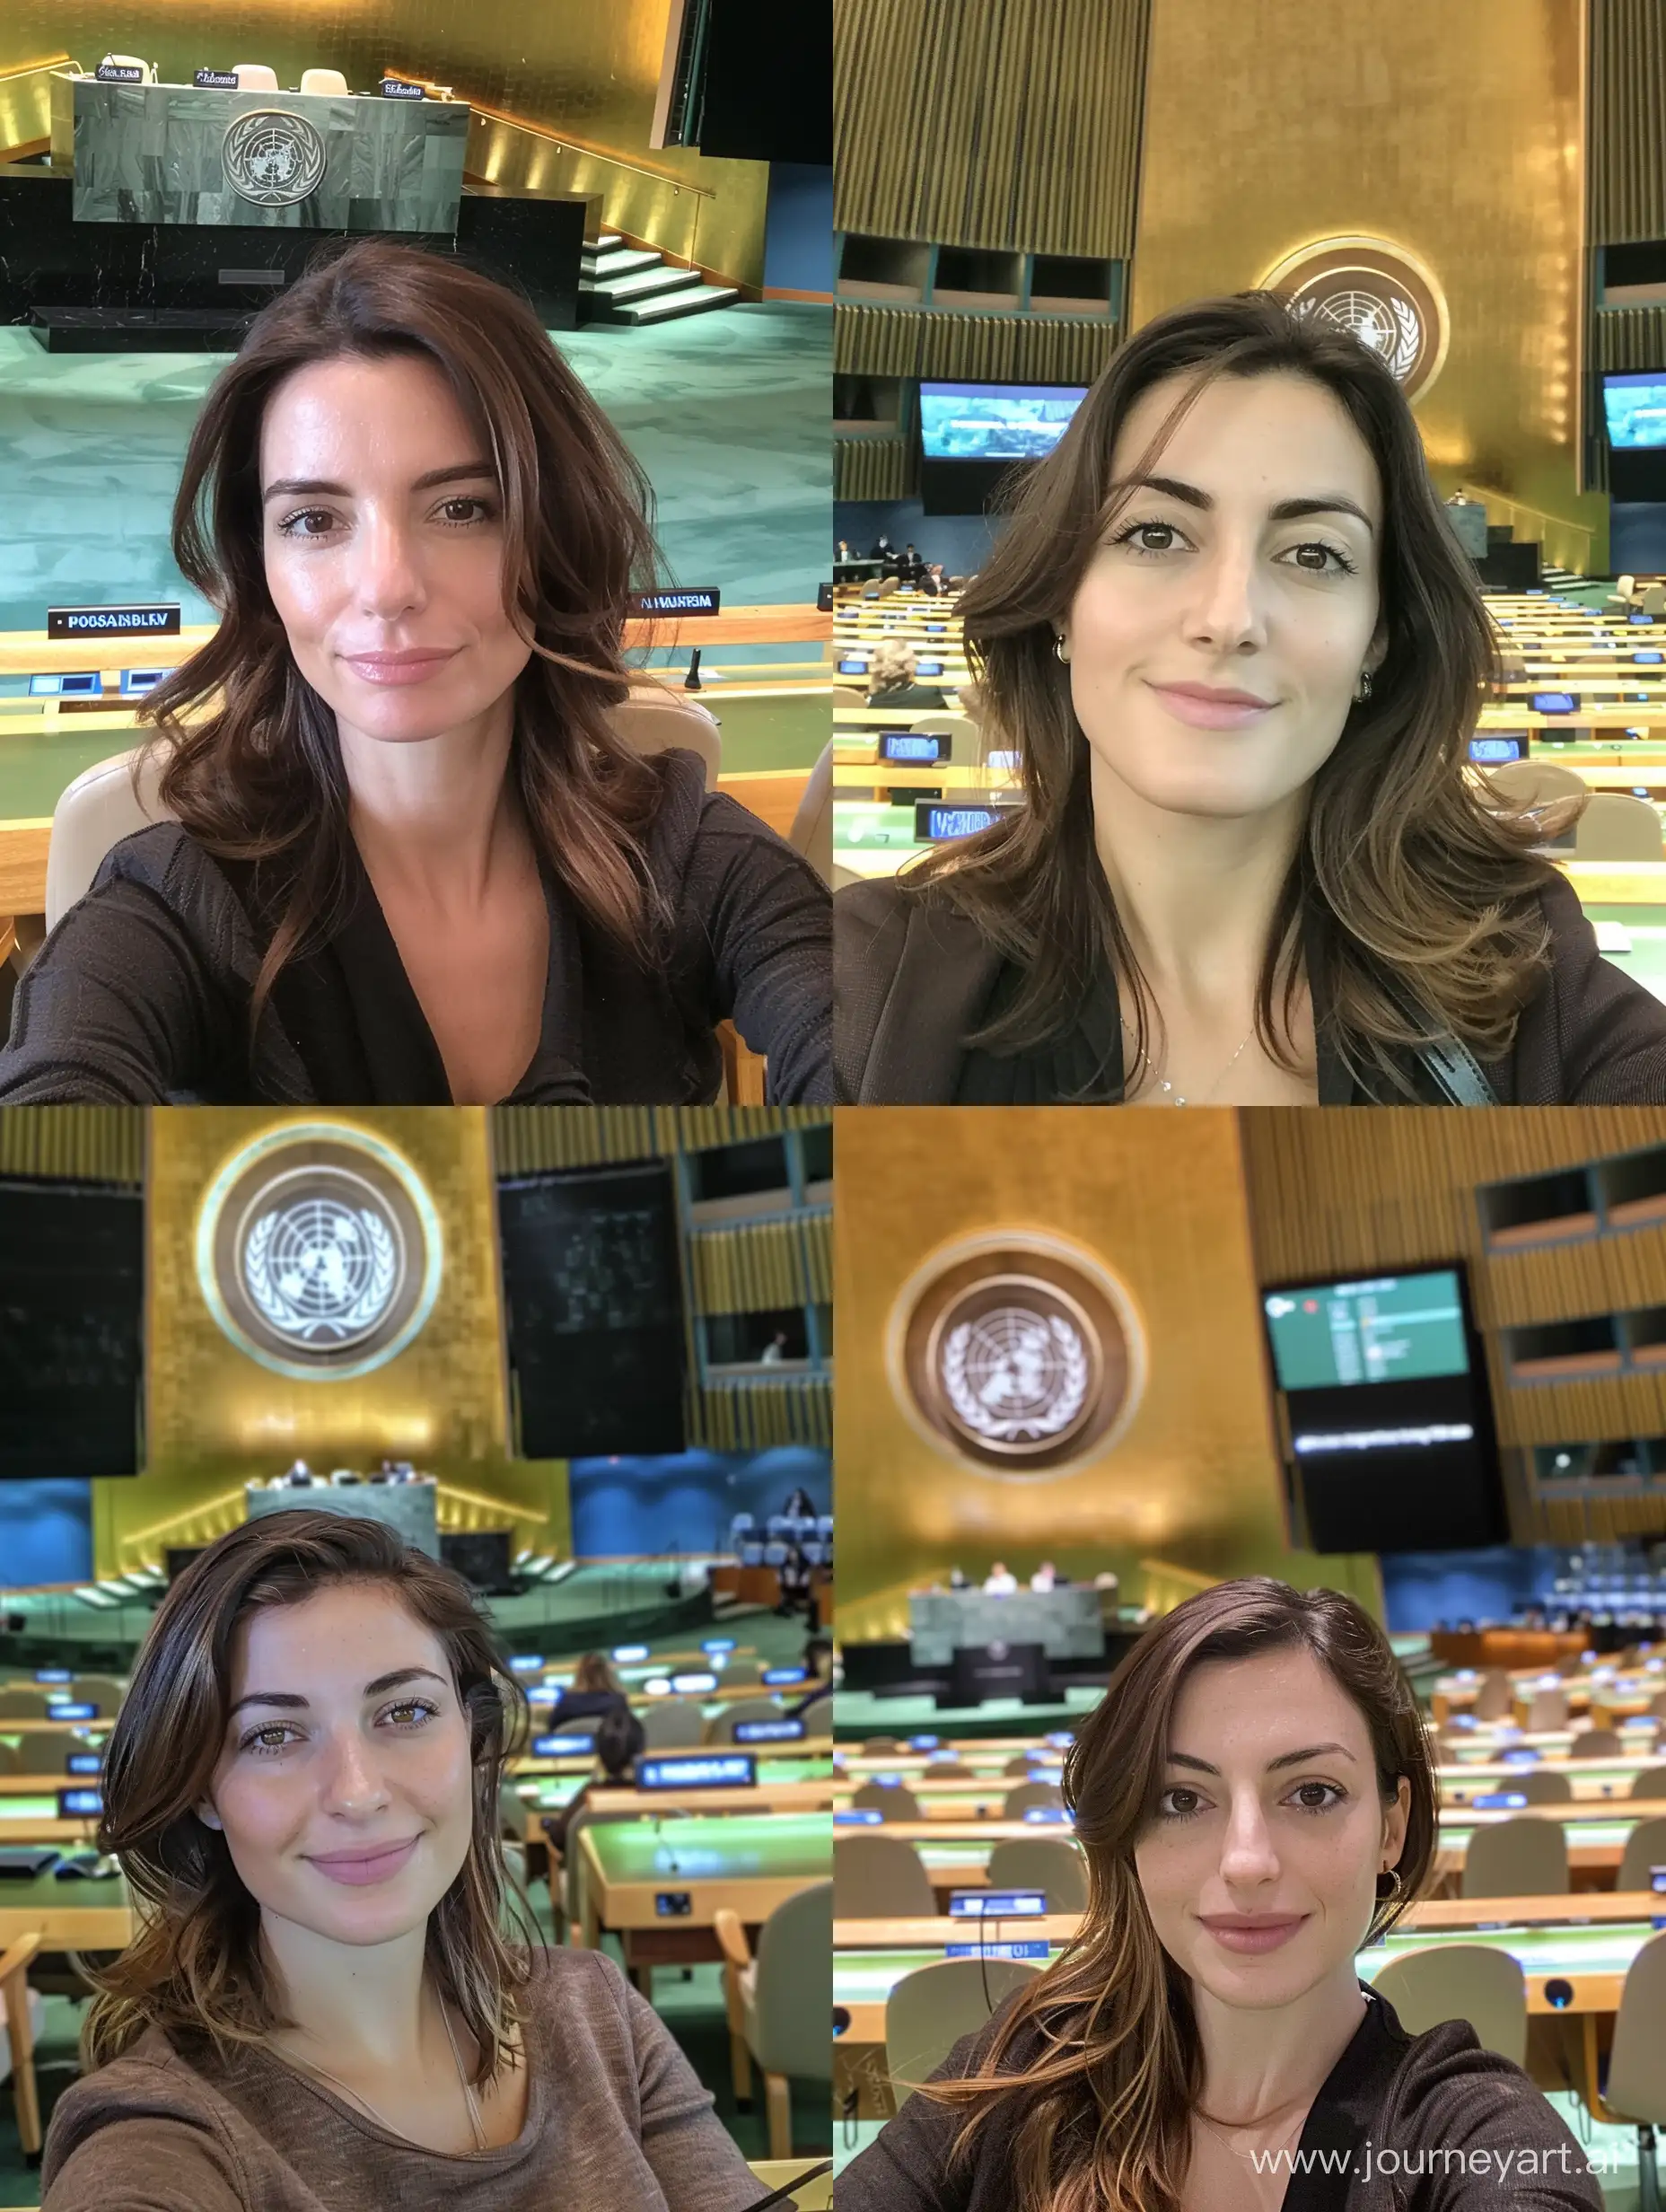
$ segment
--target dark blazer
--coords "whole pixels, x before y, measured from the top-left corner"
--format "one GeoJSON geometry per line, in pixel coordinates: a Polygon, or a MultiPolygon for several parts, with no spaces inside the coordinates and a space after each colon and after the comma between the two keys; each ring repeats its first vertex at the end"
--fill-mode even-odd
{"type": "MultiPolygon", "coordinates": [[[[1509,2061],[1483,2050],[1468,2023],[1449,2021],[1414,2039],[1403,2029],[1389,2003],[1369,1990],[1366,2015],[1318,2094],[1292,2161],[1282,2212],[1601,2212],[1603,2195],[1578,2143],[1528,2076],[1509,2061]],[[1399,2155],[1390,2173],[1380,2172],[1377,2154],[1386,2146],[1399,2155]]],[[[969,2161],[951,2165],[948,2153],[966,2114],[916,2093],[866,2151],[844,2169],[837,2184],[838,2212],[1012,2212],[1013,2120],[996,2108],[969,2161]]],[[[994,2033],[994,2023],[978,2036],[961,2039],[933,2079],[970,2073],[994,2033]]],[[[1040,2042],[1033,2034],[1013,2055],[1025,2064],[1040,2042]]]]}
{"type": "Polygon", "coordinates": [[[552,1708],[548,1727],[552,1730],[569,1721],[580,1719],[599,1719],[611,1709],[618,1708],[628,1710],[628,1698],[620,1690],[598,1690],[583,1691],[569,1688],[563,1690],[552,1708]]]}
{"type": "MultiPolygon", "coordinates": [[[[178,823],[148,827],[112,848],[87,895],[63,917],[17,987],[9,1045],[0,1051],[0,1100],[12,1102],[452,1104],[443,1061],[364,867],[350,848],[349,909],[335,935],[280,971],[250,1055],[247,1023],[251,988],[275,926],[252,866],[211,857],[178,823]]],[[[549,952],[540,1040],[510,1102],[694,1103],[714,1100],[722,1076],[715,1025],[731,1015],[750,1049],[767,1054],[773,1101],[825,1102],[830,1095],[830,899],[811,865],[729,796],[706,793],[699,758],[674,750],[653,757],[662,795],[644,840],[648,869],[673,918],[667,961],[653,970],[638,967],[585,922],[558,883],[545,874],[549,952]]]]}
{"type": "Polygon", "coordinates": [[[917,708],[923,711],[946,708],[946,695],[941,688],[912,681],[892,684],[870,694],[865,704],[874,709],[894,710],[917,708]]]}
{"type": "MultiPolygon", "coordinates": [[[[1014,974],[975,924],[937,890],[910,895],[893,879],[856,882],[835,899],[835,1086],[839,1103],[1042,1103],[1065,1102],[1102,1066],[1111,1102],[1122,1096],[1121,1026],[1114,983],[1105,983],[1070,1036],[1008,1060],[966,1049],[964,1039],[981,1025],[1014,974]]],[[[1523,1104],[1666,1103],[1666,1005],[1598,954],[1593,931],[1566,879],[1553,874],[1539,895],[1552,944],[1551,968],[1538,996],[1523,1009],[1509,1058],[1477,1068],[1460,1047],[1434,1048],[1424,1060],[1407,1060],[1407,1074],[1419,1102],[1523,1104]],[[1486,1084],[1479,1097],[1446,1085],[1433,1064],[1462,1062],[1486,1084]]],[[[1396,1093],[1373,1101],[1326,1046],[1324,946],[1310,933],[1308,966],[1319,1043],[1320,1104],[1406,1103],[1396,1093]]],[[[1464,1078],[1462,1067],[1447,1067],[1452,1083],[1464,1078]]]]}

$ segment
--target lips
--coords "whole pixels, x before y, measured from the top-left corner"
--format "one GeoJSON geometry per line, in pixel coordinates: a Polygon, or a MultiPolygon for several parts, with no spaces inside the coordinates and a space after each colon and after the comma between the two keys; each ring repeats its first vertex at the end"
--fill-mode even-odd
{"type": "Polygon", "coordinates": [[[460,648],[413,649],[339,655],[344,663],[364,681],[385,686],[401,686],[424,681],[449,664],[460,648]]]}
{"type": "Polygon", "coordinates": [[[1285,1916],[1200,1917],[1200,1923],[1223,1947],[1239,1954],[1258,1955],[1276,1950],[1292,1938],[1305,1923],[1306,1915],[1288,1915],[1285,1916]]]}
{"type": "Polygon", "coordinates": [[[1272,710],[1276,703],[1241,690],[1195,685],[1166,685],[1152,683],[1149,687],[1161,703],[1173,716],[1193,727],[1224,728],[1247,726],[1272,710]]]}
{"type": "Polygon", "coordinates": [[[420,1839],[416,1835],[401,1842],[369,1847],[358,1852],[314,1857],[311,1861],[328,1879],[351,1886],[362,1886],[385,1880],[401,1869],[410,1858],[420,1839]]]}

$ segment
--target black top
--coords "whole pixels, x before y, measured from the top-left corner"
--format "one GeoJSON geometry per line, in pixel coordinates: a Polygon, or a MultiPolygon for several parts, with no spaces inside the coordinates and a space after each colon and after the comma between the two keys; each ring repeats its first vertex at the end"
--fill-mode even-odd
{"type": "MultiPolygon", "coordinates": [[[[1389,2002],[1368,1990],[1365,2016],[1318,2094],[1292,2159],[1282,2212],[1601,2212],[1604,2197],[1578,2143],[1524,2071],[1482,2048],[1468,2023],[1449,2021],[1414,2039],[1403,2029],[1389,2002]],[[1388,2173],[1380,2170],[1379,2153],[1396,2154],[1388,2173]]],[[[869,2147],[840,2173],[838,2212],[1013,2212],[1012,2148],[1017,2116],[997,2109],[980,2130],[971,2159],[951,2165],[948,2154],[967,2113],[916,2093],[869,2147]]],[[[995,2032],[993,2023],[978,2036],[961,2039],[933,2079],[971,2073],[995,2032]]],[[[1039,2050],[1039,2036],[1026,2029],[1011,2056],[1015,2068],[1039,2050]]]]}
{"type": "MultiPolygon", "coordinates": [[[[17,988],[10,1042],[0,1053],[0,1099],[10,1102],[452,1104],[444,1065],[364,867],[349,840],[350,902],[344,924],[324,945],[280,970],[250,1057],[247,1040],[250,990],[276,921],[258,899],[251,865],[213,859],[180,825],[163,822],[121,840],[106,857],[88,894],[63,916],[17,988]]],[[[673,917],[669,960],[662,970],[644,970],[592,927],[547,873],[549,957],[539,1044],[508,1102],[701,1103],[715,1098],[722,1075],[715,1024],[731,1016],[750,1049],[767,1055],[768,1095],[776,1102],[825,1102],[830,1096],[830,900],[811,865],[729,796],[706,794],[698,756],[675,750],[652,756],[663,792],[644,843],[649,870],[673,917]]]]}
{"type": "MultiPolygon", "coordinates": [[[[835,901],[836,1097],[842,1103],[1057,1104],[1083,1097],[1119,1103],[1124,1084],[1120,1011],[1114,978],[1100,978],[1071,1031],[1019,1054],[1002,1057],[964,1044],[1015,988],[1019,973],[939,888],[909,894],[894,879],[862,882],[840,891],[835,901]]],[[[1666,1005],[1598,954],[1593,931],[1567,881],[1553,872],[1539,895],[1551,944],[1551,964],[1539,992],[1521,1014],[1511,1054],[1477,1070],[1490,1093],[1473,1102],[1514,1104],[1666,1103],[1666,1005]]],[[[1316,926],[1309,930],[1305,950],[1318,1043],[1319,1102],[1323,1105],[1407,1102],[1388,1087],[1380,1100],[1356,1082],[1328,1045],[1324,940],[1316,926]]],[[[1407,1055],[1405,1071],[1418,1102],[1473,1102],[1440,1086],[1428,1063],[1407,1055]]]]}
{"type": "Polygon", "coordinates": [[[551,1711],[548,1727],[552,1731],[566,1722],[578,1719],[599,1719],[609,1711],[618,1708],[629,1711],[628,1699],[623,1691],[613,1690],[581,1690],[570,1687],[563,1689],[551,1711]]]}
{"type": "Polygon", "coordinates": [[[947,704],[946,695],[939,687],[907,680],[883,687],[869,694],[866,704],[870,708],[889,710],[911,709],[944,709],[947,704]]]}

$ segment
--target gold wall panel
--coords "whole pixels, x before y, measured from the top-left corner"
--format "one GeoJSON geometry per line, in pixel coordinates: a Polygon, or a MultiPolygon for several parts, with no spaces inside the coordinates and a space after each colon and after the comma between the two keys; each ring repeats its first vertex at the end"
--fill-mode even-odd
{"type": "Polygon", "coordinates": [[[160,1558],[165,1544],[205,1541],[243,1519],[243,1482],[279,1472],[298,1455],[316,1468],[373,1465],[384,1454],[410,1459],[439,1479],[443,1527],[513,1526],[516,1544],[564,1554],[571,1551],[565,1464],[509,1460],[493,1186],[483,1109],[393,1109],[345,1112],[200,1107],[152,1113],[147,1198],[146,1471],[137,1479],[93,1482],[94,1557],[101,1575],[160,1558]],[[401,1151],[425,1185],[442,1224],[445,1257],[439,1293],[426,1324],[406,1350],[373,1373],[341,1382],[306,1382],[275,1374],[238,1351],[213,1320],[197,1285],[193,1246],[201,1198],[225,1160],[266,1128],[322,1119],[369,1129],[401,1151]]]}
{"type": "Polygon", "coordinates": [[[752,1451],[794,1444],[827,1448],[832,1444],[832,1383],[827,1377],[794,1377],[779,1383],[714,1382],[688,1392],[686,1407],[688,1445],[717,1451],[752,1451]]]}
{"type": "Polygon", "coordinates": [[[1666,306],[1632,306],[1598,310],[1593,316],[1593,370],[1610,370],[1654,369],[1666,356],[1666,306]]]}
{"type": "Polygon", "coordinates": [[[1479,1186],[1666,1142],[1666,1112],[1648,1108],[1546,1109],[1359,1109],[1345,1114],[1295,1114],[1250,1108],[1241,1112],[1255,1247],[1264,1282],[1463,1258],[1468,1264],[1475,1318],[1486,1339],[1500,1443],[1507,1446],[1666,1432],[1666,1375],[1638,1374],[1512,1388],[1496,1332],[1507,1327],[1666,1303],[1666,1230],[1649,1228],[1488,1257],[1475,1193],[1479,1186]]]}
{"type": "Polygon", "coordinates": [[[1147,0],[834,0],[835,227],[838,230],[994,249],[1126,259],[1134,230],[1147,0]]]}
{"type": "Polygon", "coordinates": [[[910,496],[918,487],[913,440],[906,437],[866,436],[834,440],[834,500],[839,501],[898,500],[910,496]]]}
{"type": "Polygon", "coordinates": [[[1416,408],[1433,474],[1444,496],[1466,480],[1591,531],[1593,574],[1608,562],[1606,501],[1579,489],[1579,391],[1584,314],[1583,252],[1584,21],[1579,0],[1400,0],[1396,6],[1314,9],[1303,0],[1153,0],[1130,328],[1189,299],[1247,288],[1297,249],[1333,235],[1368,234],[1407,250],[1432,269],[1446,297],[1452,333],[1446,366],[1416,408]]]}
{"type": "Polygon", "coordinates": [[[1659,0],[1598,0],[1591,16],[1590,114],[1590,237],[1596,243],[1645,241],[1666,238],[1666,15],[1659,0]]]}
{"type": "Polygon", "coordinates": [[[826,1214],[714,1230],[697,1230],[688,1240],[689,1268],[696,1312],[705,1314],[763,1312],[807,1304],[826,1304],[830,1298],[830,1218],[826,1214]]]}
{"type": "Polygon", "coordinates": [[[144,1181],[146,1114],[141,1107],[42,1106],[0,1109],[0,1174],[52,1177],[136,1185],[144,1181]]]}
{"type": "Polygon", "coordinates": [[[492,1152],[498,1175],[642,1159],[745,1142],[791,1129],[827,1124],[832,1118],[829,1109],[811,1107],[504,1107],[489,1109],[492,1152]]]}
{"type": "Polygon", "coordinates": [[[1119,328],[1112,319],[974,313],[836,303],[834,320],[834,366],[836,373],[978,380],[1091,383],[1108,362],[1119,339],[1119,328]]]}
{"type": "Polygon", "coordinates": [[[0,161],[9,161],[45,151],[52,132],[52,84],[54,71],[66,66],[69,57],[55,48],[45,49],[29,63],[0,66],[0,161]]]}
{"type": "Polygon", "coordinates": [[[766,163],[707,160],[689,149],[647,150],[669,12],[669,0],[609,0],[605,6],[527,6],[519,0],[478,0],[465,8],[447,0],[316,0],[298,7],[277,0],[230,0],[227,5],[183,7],[165,0],[134,0],[116,15],[87,0],[9,0],[0,14],[0,71],[66,48],[88,69],[112,46],[155,63],[163,80],[189,83],[194,68],[264,60],[284,83],[295,85],[308,66],[338,67],[355,89],[372,87],[387,69],[452,88],[457,97],[573,139],[593,154],[618,156],[671,183],[665,186],[596,163],[597,182],[565,189],[607,189],[607,219],[649,237],[614,206],[650,220],[662,213],[673,227],[651,241],[750,285],[761,285],[767,173],[766,163]],[[692,250],[683,243],[688,200],[672,201],[670,187],[679,181],[706,187],[692,250]]]}
{"type": "Polygon", "coordinates": [[[1288,1549],[1236,1122],[1228,1111],[1106,1116],[1092,1109],[863,1109],[837,1115],[838,1198],[835,1221],[839,1631],[847,1641],[906,1632],[906,1589],[956,1564],[979,1574],[996,1555],[1026,1575],[1046,1556],[1076,1576],[1114,1570],[1132,1593],[1145,1588],[1153,1561],[1209,1577],[1258,1571],[1350,1589],[1380,1611],[1375,1561],[1295,1552],[1288,1549]],[[1022,1482],[995,1480],[926,1444],[895,1400],[886,1371],[883,1339],[894,1303],[907,1280],[943,1243],[997,1228],[1057,1234],[1089,1250],[1122,1281],[1144,1325],[1148,1379],[1134,1418],[1113,1446],[1075,1470],[1022,1482]]]}

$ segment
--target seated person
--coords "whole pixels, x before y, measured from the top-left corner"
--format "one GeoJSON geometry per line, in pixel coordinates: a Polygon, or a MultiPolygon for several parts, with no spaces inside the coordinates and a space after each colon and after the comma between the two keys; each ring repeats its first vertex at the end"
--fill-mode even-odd
{"type": "Polygon", "coordinates": [[[945,708],[946,694],[935,686],[920,684],[916,679],[916,657],[913,650],[899,640],[886,638],[874,648],[870,661],[867,706],[877,708],[945,708]]]}
{"type": "Polygon", "coordinates": [[[549,1726],[553,1729],[568,1721],[598,1717],[612,1710],[629,1710],[627,1698],[617,1683],[606,1655],[597,1652],[583,1654],[575,1665],[573,1682],[562,1690],[551,1712],[549,1726]]]}
{"type": "Polygon", "coordinates": [[[1498,647],[1478,581],[1431,487],[1417,420],[1386,361],[1350,332],[1268,293],[1247,293],[1158,315],[1118,350],[1051,453],[1030,471],[991,555],[959,601],[989,746],[1016,752],[1023,800],[981,833],[928,849],[896,875],[852,882],[836,899],[837,1096],[847,1103],[1666,1104],[1666,1005],[1601,957],[1574,887],[1539,847],[1579,811],[1579,797],[1527,816],[1468,764],[1468,742],[1495,676],[1498,647]]]}
{"type": "Polygon", "coordinates": [[[1015,1594],[1019,1586],[1016,1576],[1009,1570],[1004,1562],[995,1561],[982,1585],[985,1594],[1015,1594]]]}
{"type": "Polygon", "coordinates": [[[0,1100],[327,1103],[706,1102],[718,1093],[723,1019],[767,1059],[770,1096],[785,1102],[829,1096],[830,896],[810,864],[730,796],[707,792],[694,752],[638,753],[609,720],[628,690],[622,635],[629,591],[652,576],[651,488],[523,300],[452,258],[380,238],[360,240],[274,299],[214,386],[192,431],[175,511],[174,557],[221,616],[215,636],[145,698],[169,820],[120,840],[22,977],[0,1067],[0,1100]]]}
{"type": "Polygon", "coordinates": [[[1060,1576],[1051,1561],[1043,1561],[1030,1577],[1029,1588],[1033,1592],[1048,1593],[1064,1584],[1067,1578],[1060,1576]]]}
{"type": "Polygon", "coordinates": [[[171,1587],[145,1637],[108,1747],[98,1847],[117,1855],[131,1896],[146,1900],[127,1948],[87,1972],[96,1989],[81,2035],[83,2075],[56,2103],[39,2177],[49,2212],[161,2205],[197,2212],[307,2212],[307,2208],[444,2205],[453,2212],[548,2212],[554,2175],[562,2203],[636,2212],[733,2212],[762,2193],[667,2028],[601,1951],[548,1948],[506,1877],[496,1815],[507,1749],[523,1725],[524,1705],[463,1580],[378,1523],[299,1508],[247,1522],[210,1546],[171,1587]]]}
{"type": "Polygon", "coordinates": [[[1180,2208],[1399,2207],[1405,2212],[1600,2212],[1604,2197],[1579,2145],[1529,2076],[1452,2019],[1415,2036],[1357,1972],[1356,1954],[1399,1922],[1434,1872],[1440,1795],[1419,1707],[1381,1628],[1351,1596],[1252,1577],[1223,1583],[1187,1600],[1153,1626],[1120,1664],[1066,1756],[1063,1794],[1091,1868],[1090,1909],[1072,1945],[995,2010],[839,2176],[838,2212],[1035,2212],[1109,2202],[1109,2176],[1123,2177],[1126,2202],[1180,2208]],[[1394,2149],[1395,2184],[1367,2146],[1394,2149]]]}
{"type": "Polygon", "coordinates": [[[811,1637],[804,1647],[803,1663],[809,1671],[812,1686],[802,1698],[785,1709],[788,1717],[804,1717],[812,1722],[822,1722],[830,1729],[834,1691],[833,1678],[833,1645],[829,1637],[819,1636],[811,1637]]]}
{"type": "Polygon", "coordinates": [[[540,1818],[539,1826],[557,1860],[565,1859],[568,1827],[574,1814],[596,1789],[629,1787],[634,1781],[636,1762],[645,1748],[645,1732],[641,1722],[621,1703],[607,1709],[598,1720],[595,1736],[595,1771],[557,1813],[540,1818]]]}

